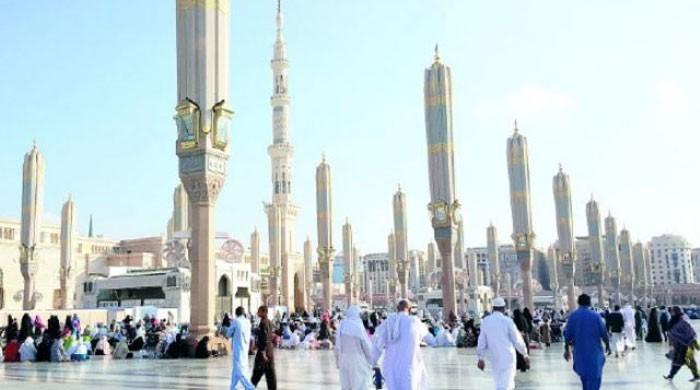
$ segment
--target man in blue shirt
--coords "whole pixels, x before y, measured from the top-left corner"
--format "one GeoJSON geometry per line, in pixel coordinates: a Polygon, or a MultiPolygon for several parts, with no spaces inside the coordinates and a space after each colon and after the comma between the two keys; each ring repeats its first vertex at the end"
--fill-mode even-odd
{"type": "Polygon", "coordinates": [[[573,346],[574,371],[578,374],[581,379],[583,390],[599,390],[601,386],[603,368],[605,360],[601,342],[605,344],[605,353],[610,354],[610,348],[608,335],[606,327],[600,315],[590,308],[591,302],[590,296],[583,294],[578,297],[579,308],[569,316],[564,333],[565,343],[564,359],[569,361],[571,357],[570,347],[573,346]]]}

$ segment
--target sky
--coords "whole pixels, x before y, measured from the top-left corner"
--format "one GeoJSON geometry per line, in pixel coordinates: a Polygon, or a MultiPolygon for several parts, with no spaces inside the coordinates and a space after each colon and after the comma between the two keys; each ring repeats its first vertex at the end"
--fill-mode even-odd
{"type": "MultiPolygon", "coordinates": [[[[341,248],[341,226],[347,216],[353,226],[355,242],[362,253],[386,251],[386,237],[392,229],[392,196],[400,183],[408,202],[408,238],[411,249],[425,249],[432,236],[428,212],[429,190],[422,88],[424,69],[432,63],[434,44],[439,43],[441,59],[452,68],[457,198],[462,202],[466,246],[484,246],[490,220],[499,230],[500,241],[509,241],[511,226],[505,147],[515,119],[529,142],[534,231],[542,248],[556,239],[552,180],[560,162],[572,180],[575,233],[586,236],[585,205],[593,193],[605,215],[609,210],[637,241],[666,233],[681,234],[700,247],[698,158],[700,107],[699,1],[665,2],[632,0],[611,2],[411,0],[285,0],[282,4],[290,64],[289,85],[291,100],[290,136],[295,148],[293,198],[300,207],[295,248],[300,251],[307,235],[316,243],[314,171],[324,152],[332,169],[335,246],[341,248]]],[[[89,214],[94,214],[96,233],[116,239],[163,235],[172,210],[172,192],[178,182],[174,114],[176,95],[175,1],[163,0],[140,2],[105,0],[0,0],[0,217],[20,218],[22,158],[35,139],[46,160],[45,218],[58,223],[61,206],[70,193],[76,203],[80,233],[87,233],[89,214]]],[[[217,203],[216,226],[247,244],[255,225],[266,238],[266,219],[262,203],[271,199],[270,162],[265,148],[272,142],[270,61],[275,32],[274,0],[231,0],[230,101],[235,113],[232,126],[228,179],[217,203]]]]}

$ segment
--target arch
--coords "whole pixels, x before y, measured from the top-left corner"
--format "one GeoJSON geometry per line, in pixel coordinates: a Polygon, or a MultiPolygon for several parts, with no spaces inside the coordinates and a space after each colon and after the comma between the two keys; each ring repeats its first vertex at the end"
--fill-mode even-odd
{"type": "Polygon", "coordinates": [[[218,283],[217,296],[222,297],[226,297],[231,295],[231,284],[229,279],[227,275],[222,275],[218,283]]]}

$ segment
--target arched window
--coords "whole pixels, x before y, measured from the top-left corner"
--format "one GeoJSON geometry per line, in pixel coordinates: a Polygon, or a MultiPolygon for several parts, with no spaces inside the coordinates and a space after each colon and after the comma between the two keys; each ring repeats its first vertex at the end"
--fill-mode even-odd
{"type": "Polygon", "coordinates": [[[230,283],[229,278],[225,275],[223,275],[220,279],[218,285],[218,296],[222,297],[229,296],[230,296],[230,283]]]}

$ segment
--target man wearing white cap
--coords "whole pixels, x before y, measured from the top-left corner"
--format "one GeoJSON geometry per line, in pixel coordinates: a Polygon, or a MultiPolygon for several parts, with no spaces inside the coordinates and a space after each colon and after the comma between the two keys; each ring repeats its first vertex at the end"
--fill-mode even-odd
{"type": "Polygon", "coordinates": [[[526,346],[522,337],[512,319],[504,315],[505,305],[504,298],[498,297],[492,301],[493,313],[485,318],[482,322],[477,348],[478,368],[483,371],[486,365],[484,360],[487,356],[492,366],[492,373],[497,390],[515,390],[516,356],[516,350],[522,354],[527,363],[529,359],[526,346]]]}

